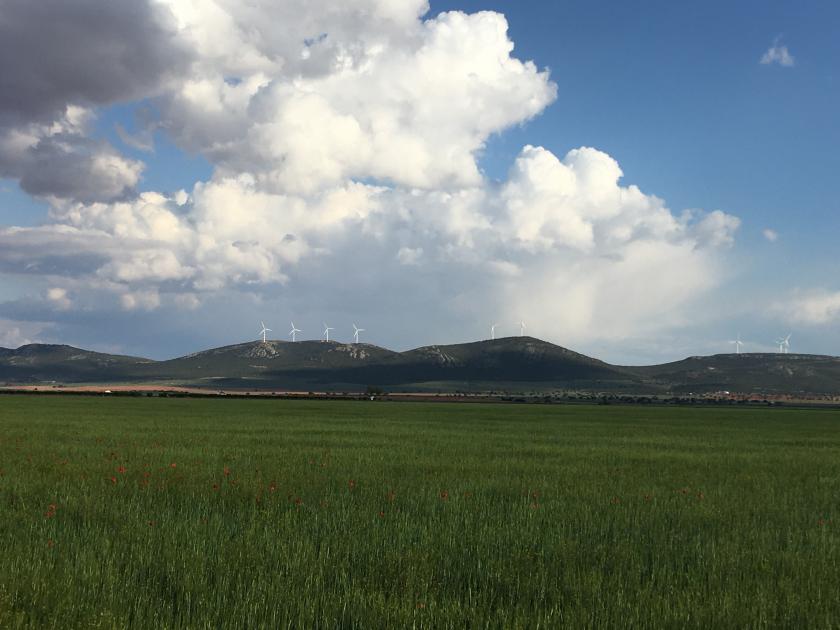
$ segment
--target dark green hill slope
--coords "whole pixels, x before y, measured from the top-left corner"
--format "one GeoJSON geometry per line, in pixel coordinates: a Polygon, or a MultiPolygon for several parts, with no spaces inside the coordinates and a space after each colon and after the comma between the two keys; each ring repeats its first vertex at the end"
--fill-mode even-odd
{"type": "Polygon", "coordinates": [[[556,387],[596,387],[601,384],[609,383],[611,387],[622,387],[640,381],[639,375],[531,337],[510,337],[463,344],[429,346],[401,353],[382,364],[365,367],[362,371],[365,381],[385,386],[414,385],[426,383],[459,383],[464,386],[470,385],[540,384],[556,387]]]}
{"type": "Polygon", "coordinates": [[[698,356],[667,364],[630,369],[646,379],[659,383],[676,393],[727,391],[749,393],[790,394],[804,393],[815,394],[840,394],[840,358],[820,355],[783,354],[775,353],[718,354],[706,357],[698,356]]]}
{"type": "Polygon", "coordinates": [[[553,344],[529,337],[513,337],[462,344],[429,346],[399,353],[368,344],[310,341],[292,343],[284,341],[251,342],[214,349],[166,361],[159,361],[91,352],[64,345],[29,345],[13,350],[0,348],[0,382],[34,384],[46,382],[72,383],[148,383],[197,386],[214,389],[251,388],[282,390],[348,391],[371,386],[403,391],[506,390],[510,391],[571,389],[605,392],[680,394],[725,391],[745,393],[840,395],[840,358],[814,355],[751,354],[693,357],[677,362],[647,367],[623,367],[611,365],[553,344]]]}
{"type": "Polygon", "coordinates": [[[50,381],[63,382],[100,382],[106,375],[109,382],[117,382],[131,379],[140,367],[150,363],[149,359],[105,354],[84,350],[64,345],[29,344],[15,350],[7,349],[0,349],[0,381],[25,383],[50,381]]]}
{"type": "Polygon", "coordinates": [[[338,371],[353,371],[365,366],[382,363],[399,354],[370,344],[346,344],[337,342],[303,341],[294,343],[270,340],[266,342],[252,342],[214,349],[167,361],[156,362],[143,367],[140,374],[147,380],[169,380],[207,386],[224,386],[305,387],[322,381],[321,376],[338,371]]]}

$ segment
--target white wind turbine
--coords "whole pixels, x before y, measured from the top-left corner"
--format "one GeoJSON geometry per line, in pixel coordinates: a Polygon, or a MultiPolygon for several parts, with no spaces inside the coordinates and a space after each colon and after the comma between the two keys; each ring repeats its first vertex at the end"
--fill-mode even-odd
{"type": "Polygon", "coordinates": [[[519,325],[520,327],[520,336],[525,336],[525,334],[526,324],[523,322],[525,321],[520,321],[519,325]]]}
{"type": "Polygon", "coordinates": [[[789,354],[790,348],[790,340],[792,333],[785,337],[781,337],[777,339],[777,343],[779,348],[779,353],[789,354]]]}
{"type": "Polygon", "coordinates": [[[491,340],[495,340],[495,334],[498,324],[492,324],[490,328],[491,336],[491,340]]]}
{"type": "Polygon", "coordinates": [[[324,335],[326,343],[330,341],[329,336],[329,332],[333,330],[335,329],[331,327],[330,327],[325,323],[324,322],[324,327],[325,327],[323,335],[324,335]]]}
{"type": "Polygon", "coordinates": [[[296,333],[301,332],[303,332],[301,330],[296,328],[293,322],[290,323],[292,327],[289,333],[292,339],[292,343],[296,342],[296,333]]]}
{"type": "Polygon", "coordinates": [[[743,343],[740,338],[740,333],[736,336],[736,340],[730,342],[730,343],[735,345],[736,353],[737,354],[741,354],[741,349],[744,344],[743,343]]]}
{"type": "Polygon", "coordinates": [[[365,329],[358,328],[355,323],[353,323],[354,333],[354,343],[358,344],[359,342],[359,333],[365,331],[365,329]]]}
{"type": "Polygon", "coordinates": [[[261,325],[262,329],[260,333],[262,335],[262,339],[263,343],[266,343],[266,333],[272,331],[272,329],[266,328],[264,322],[261,322],[261,325]]]}

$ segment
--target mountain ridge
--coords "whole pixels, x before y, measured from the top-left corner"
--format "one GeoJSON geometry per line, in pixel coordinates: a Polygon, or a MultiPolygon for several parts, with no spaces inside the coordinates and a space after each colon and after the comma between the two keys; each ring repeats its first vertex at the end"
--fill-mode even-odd
{"type": "Polygon", "coordinates": [[[522,336],[453,344],[434,344],[399,352],[366,343],[355,344],[332,341],[254,341],[213,348],[162,361],[90,351],[62,344],[28,344],[16,349],[0,348],[0,381],[8,384],[59,383],[118,383],[186,385],[211,389],[295,389],[331,391],[371,386],[408,391],[510,390],[514,389],[612,391],[640,393],[698,393],[716,391],[763,392],[776,394],[801,393],[840,395],[840,358],[827,355],[752,353],[694,356],[663,364],[647,366],[618,366],[533,337],[522,336]]]}

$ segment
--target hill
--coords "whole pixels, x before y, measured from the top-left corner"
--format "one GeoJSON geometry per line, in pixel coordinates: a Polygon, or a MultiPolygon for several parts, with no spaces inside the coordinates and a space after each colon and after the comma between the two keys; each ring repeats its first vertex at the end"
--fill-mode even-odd
{"type": "Polygon", "coordinates": [[[665,387],[676,393],[728,391],[775,394],[840,394],[840,358],[830,356],[818,355],[763,353],[744,353],[692,357],[673,363],[630,369],[647,380],[665,387]]]}
{"type": "Polygon", "coordinates": [[[0,347],[0,381],[19,383],[58,382],[99,382],[107,375],[107,382],[129,381],[140,367],[152,361],[142,358],[106,354],[79,349],[66,345],[28,344],[14,350],[0,347]]]}
{"type": "Polygon", "coordinates": [[[285,341],[251,342],[217,348],[165,361],[105,354],[59,345],[30,344],[14,350],[0,348],[0,382],[15,384],[59,383],[72,384],[134,383],[200,387],[210,389],[255,389],[297,391],[355,391],[371,386],[394,391],[543,391],[569,390],[641,394],[704,394],[723,391],[765,394],[840,395],[840,357],[792,354],[729,354],[689,358],[668,364],[634,367],[616,366],[532,337],[513,337],[462,344],[428,346],[399,353],[370,344],[311,341],[293,343],[285,341]]]}

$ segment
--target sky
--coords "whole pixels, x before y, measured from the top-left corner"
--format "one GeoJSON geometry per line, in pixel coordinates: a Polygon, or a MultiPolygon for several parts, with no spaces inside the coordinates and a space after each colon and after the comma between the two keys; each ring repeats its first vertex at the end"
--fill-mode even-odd
{"type": "Polygon", "coordinates": [[[739,334],[746,352],[776,351],[776,339],[791,334],[791,351],[840,355],[840,202],[836,190],[840,135],[840,5],[830,1],[650,2],[589,1],[261,0],[0,0],[0,347],[53,342],[161,359],[258,338],[261,320],[282,340],[295,322],[302,338],[319,338],[328,323],[339,341],[351,339],[353,323],[365,329],[361,340],[396,349],[488,338],[493,323],[499,336],[526,333],[609,361],[627,364],[657,363],[699,354],[730,353],[739,334]]]}

